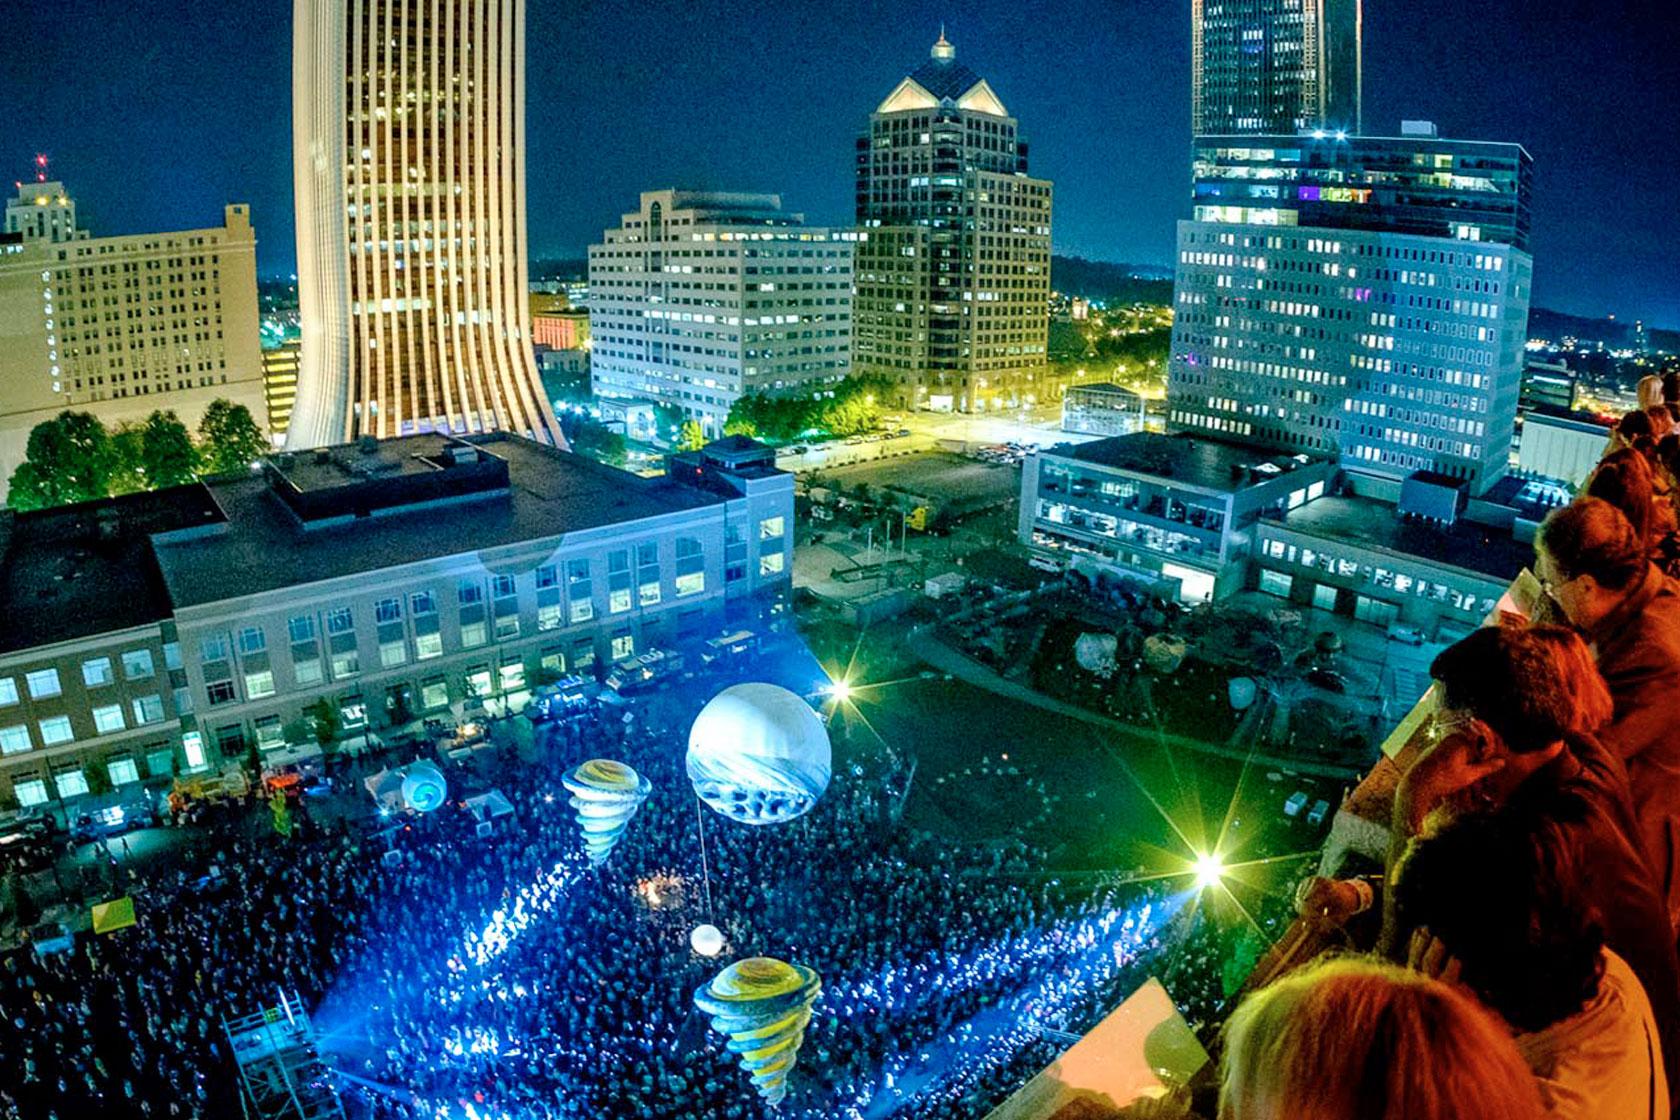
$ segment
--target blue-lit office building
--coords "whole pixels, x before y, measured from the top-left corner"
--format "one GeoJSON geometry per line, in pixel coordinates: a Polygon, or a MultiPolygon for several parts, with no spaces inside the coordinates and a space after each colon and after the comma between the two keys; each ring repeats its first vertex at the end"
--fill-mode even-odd
{"type": "Polygon", "coordinates": [[[1174,333],[1169,371],[1169,430],[1198,432],[1287,452],[1337,456],[1357,490],[1393,500],[1404,477],[1421,470],[1460,480],[1471,493],[1483,493],[1507,470],[1521,379],[1532,270],[1529,241],[1532,159],[1518,144],[1441,140],[1427,123],[1408,122],[1401,137],[1354,137],[1322,130],[1294,136],[1213,136],[1197,138],[1194,169],[1194,219],[1179,223],[1174,333]]]}

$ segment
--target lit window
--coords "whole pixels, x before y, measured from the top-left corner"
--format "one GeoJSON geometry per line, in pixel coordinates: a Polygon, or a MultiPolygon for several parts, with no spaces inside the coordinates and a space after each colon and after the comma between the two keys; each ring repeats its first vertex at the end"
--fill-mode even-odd
{"type": "Polygon", "coordinates": [[[58,716],[39,721],[39,727],[43,746],[51,746],[72,741],[74,737],[69,718],[65,716],[58,716]]]}
{"type": "Polygon", "coordinates": [[[93,708],[92,714],[97,733],[106,734],[124,730],[126,725],[121,704],[114,704],[93,708]]]}
{"type": "Polygon", "coordinates": [[[152,694],[134,699],[131,704],[134,720],[137,725],[142,725],[160,722],[164,719],[164,708],[159,694],[152,694]]]}
{"type": "Polygon", "coordinates": [[[780,515],[760,520],[760,541],[776,539],[782,537],[784,532],[784,519],[780,515]]]}
{"type": "Polygon", "coordinates": [[[780,550],[762,555],[760,559],[760,576],[770,576],[780,573],[784,570],[785,560],[784,554],[780,550]]]}
{"type": "Polygon", "coordinates": [[[44,804],[49,800],[45,782],[39,778],[14,783],[14,794],[22,808],[28,808],[44,804]]]}
{"type": "Polygon", "coordinates": [[[140,778],[137,761],[131,758],[113,759],[108,765],[108,774],[113,785],[119,786],[138,782],[140,778]]]}
{"type": "Polygon", "coordinates": [[[341,678],[356,675],[359,671],[359,651],[354,649],[332,653],[332,673],[335,678],[341,678]]]}
{"type": "Polygon", "coordinates": [[[50,668],[26,673],[26,682],[31,699],[41,699],[55,697],[62,693],[58,673],[55,668],[50,668]]]}
{"type": "Polygon", "coordinates": [[[84,771],[78,768],[58,772],[54,776],[54,782],[60,799],[86,795],[89,791],[88,783],[84,771]]]}
{"type": "Polygon", "coordinates": [[[122,655],[122,664],[125,677],[130,680],[150,678],[155,672],[151,651],[144,649],[125,651],[122,655]]]}
{"type": "Polygon", "coordinates": [[[443,643],[441,633],[433,631],[433,633],[417,635],[415,641],[417,660],[425,660],[441,656],[443,652],[443,643]]]}
{"type": "Polygon", "coordinates": [[[10,677],[0,678],[0,706],[7,706],[15,704],[20,700],[15,679],[10,677]]]}
{"type": "Polygon", "coordinates": [[[485,645],[488,640],[488,634],[486,622],[481,621],[469,623],[463,623],[461,627],[461,641],[463,648],[474,648],[485,645]]]}
{"type": "Polygon", "coordinates": [[[513,662],[501,666],[499,672],[500,683],[502,690],[507,691],[517,690],[523,687],[525,682],[525,670],[522,662],[513,662]]]}
{"type": "Polygon", "coordinates": [[[274,695],[275,691],[274,676],[272,670],[264,670],[245,674],[245,682],[248,699],[259,699],[274,695]]]}
{"type": "Polygon", "coordinates": [[[15,725],[10,727],[0,728],[0,754],[10,755],[29,751],[32,745],[26,725],[15,725]]]}
{"type": "Polygon", "coordinates": [[[403,639],[399,639],[380,643],[380,658],[382,667],[387,668],[398,666],[407,662],[407,652],[406,643],[403,639]]]}
{"type": "Polygon", "coordinates": [[[449,702],[448,693],[444,678],[440,677],[432,677],[423,682],[421,688],[421,705],[424,710],[436,710],[447,706],[449,702]]]}

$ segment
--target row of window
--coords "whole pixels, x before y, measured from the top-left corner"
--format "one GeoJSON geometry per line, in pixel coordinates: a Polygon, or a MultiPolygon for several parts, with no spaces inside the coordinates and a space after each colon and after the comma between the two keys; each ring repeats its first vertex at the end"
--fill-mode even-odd
{"type": "MultiPolygon", "coordinates": [[[[37,700],[53,698],[62,695],[62,686],[58,669],[51,667],[27,672],[23,677],[30,699],[37,700]]],[[[137,649],[123,652],[120,657],[124,677],[129,680],[150,679],[155,673],[154,659],[149,649],[137,649]]],[[[90,689],[115,683],[113,660],[106,655],[83,661],[81,669],[84,684],[90,689]]],[[[20,700],[17,678],[0,677],[0,707],[16,704],[20,700]]]]}

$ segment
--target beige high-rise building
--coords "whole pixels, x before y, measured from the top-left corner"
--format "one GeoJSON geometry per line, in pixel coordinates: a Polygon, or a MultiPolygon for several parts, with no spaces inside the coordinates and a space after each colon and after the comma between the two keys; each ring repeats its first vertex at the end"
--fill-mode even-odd
{"type": "Polygon", "coordinates": [[[312,447],[368,435],[389,437],[425,431],[476,432],[503,429],[563,443],[535,367],[528,313],[525,169],[525,0],[294,0],[294,156],[302,364],[287,446],[312,447]]]}
{"type": "Polygon", "coordinates": [[[955,60],[955,48],[941,35],[929,58],[898,83],[876,109],[856,146],[856,218],[869,235],[856,246],[852,372],[888,379],[900,404],[939,410],[979,411],[1017,405],[1035,396],[1034,375],[1046,364],[1053,183],[1028,176],[1028,147],[1000,99],[983,78],[955,60]]]}
{"type": "Polygon", "coordinates": [[[30,429],[66,409],[91,412],[109,427],[142,420],[155,410],[174,410],[189,429],[195,428],[206,406],[219,397],[247,407],[260,424],[265,414],[255,267],[255,238],[246,205],[227,206],[223,227],[95,238],[77,230],[67,241],[12,233],[0,238],[0,492],[25,457],[30,429]]]}

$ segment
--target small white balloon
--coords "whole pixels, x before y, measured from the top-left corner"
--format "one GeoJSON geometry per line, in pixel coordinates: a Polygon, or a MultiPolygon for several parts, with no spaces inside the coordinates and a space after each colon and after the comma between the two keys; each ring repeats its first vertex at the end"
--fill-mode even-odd
{"type": "Polygon", "coordinates": [[[718,956],[725,946],[725,939],[723,934],[716,926],[709,924],[698,925],[690,934],[691,948],[700,955],[709,958],[718,956]]]}

